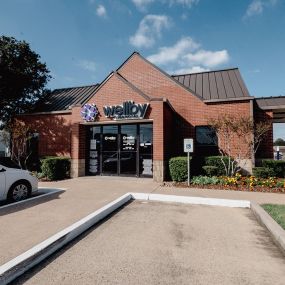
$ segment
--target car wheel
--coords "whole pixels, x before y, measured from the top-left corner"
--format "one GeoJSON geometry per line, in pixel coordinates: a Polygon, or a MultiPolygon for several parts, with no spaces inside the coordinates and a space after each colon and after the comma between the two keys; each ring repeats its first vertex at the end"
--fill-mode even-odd
{"type": "Polygon", "coordinates": [[[31,192],[30,190],[30,186],[27,182],[23,181],[18,181],[12,185],[8,193],[8,200],[11,201],[15,202],[20,201],[26,199],[30,196],[31,192]]]}

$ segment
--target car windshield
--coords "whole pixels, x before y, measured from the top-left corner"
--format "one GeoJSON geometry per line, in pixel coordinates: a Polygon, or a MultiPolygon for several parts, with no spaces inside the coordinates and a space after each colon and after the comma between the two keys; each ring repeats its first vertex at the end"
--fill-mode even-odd
{"type": "Polygon", "coordinates": [[[17,164],[9,158],[7,157],[0,157],[0,165],[4,166],[5,167],[19,169],[21,169],[18,164],[17,164]]]}

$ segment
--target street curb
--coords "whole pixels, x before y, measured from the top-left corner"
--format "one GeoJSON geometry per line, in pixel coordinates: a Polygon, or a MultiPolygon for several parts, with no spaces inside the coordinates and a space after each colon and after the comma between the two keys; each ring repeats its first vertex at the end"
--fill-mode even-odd
{"type": "Polygon", "coordinates": [[[279,224],[264,210],[261,206],[254,202],[251,202],[251,209],[257,219],[261,225],[263,225],[269,232],[273,239],[275,243],[281,250],[284,255],[285,255],[285,232],[279,224]]]}

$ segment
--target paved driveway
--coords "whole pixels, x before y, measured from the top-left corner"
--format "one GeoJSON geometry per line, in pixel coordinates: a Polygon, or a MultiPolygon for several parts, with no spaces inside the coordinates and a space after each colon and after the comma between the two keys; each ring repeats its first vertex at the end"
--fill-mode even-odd
{"type": "Polygon", "coordinates": [[[236,192],[226,191],[208,190],[170,189],[166,187],[161,187],[150,179],[125,178],[113,177],[84,177],[57,182],[40,183],[40,186],[55,188],[58,187],[67,188],[64,192],[52,198],[40,199],[36,201],[24,203],[23,205],[12,209],[0,210],[0,264],[4,263],[20,254],[59,231],[118,197],[128,192],[150,192],[179,195],[185,195],[196,196],[254,200],[259,203],[271,202],[274,203],[285,203],[285,195],[279,194],[236,192]]]}

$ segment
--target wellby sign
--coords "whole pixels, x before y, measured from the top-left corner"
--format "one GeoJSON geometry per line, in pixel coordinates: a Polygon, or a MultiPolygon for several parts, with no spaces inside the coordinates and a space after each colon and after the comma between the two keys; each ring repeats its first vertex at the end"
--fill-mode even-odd
{"type": "Polygon", "coordinates": [[[127,101],[122,104],[123,105],[104,106],[103,109],[105,117],[110,118],[114,118],[115,120],[122,119],[143,119],[145,115],[149,105],[148,103],[140,104],[136,104],[132,101],[127,101]]]}

